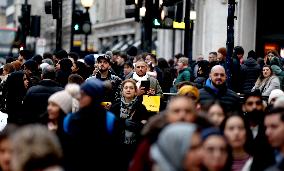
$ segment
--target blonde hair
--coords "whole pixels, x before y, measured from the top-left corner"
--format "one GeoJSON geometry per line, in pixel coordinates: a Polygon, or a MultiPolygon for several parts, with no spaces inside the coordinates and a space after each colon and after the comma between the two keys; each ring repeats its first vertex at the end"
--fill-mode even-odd
{"type": "Polygon", "coordinates": [[[189,63],[189,61],[187,57],[182,57],[180,58],[179,58],[178,62],[185,64],[183,65],[188,65],[189,63]]]}

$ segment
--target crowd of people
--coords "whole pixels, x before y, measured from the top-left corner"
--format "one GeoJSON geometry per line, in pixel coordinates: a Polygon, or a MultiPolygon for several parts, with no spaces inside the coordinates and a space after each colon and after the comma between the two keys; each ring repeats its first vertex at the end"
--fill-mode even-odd
{"type": "Polygon", "coordinates": [[[157,58],[154,54],[148,53],[139,54],[116,51],[108,51],[104,54],[91,54],[81,57],[73,52],[68,53],[64,50],[32,56],[25,50],[20,50],[18,58],[7,58],[6,63],[1,68],[2,73],[0,87],[0,111],[8,114],[8,124],[0,133],[0,171],[21,171],[56,170],[74,171],[85,170],[156,171],[269,171],[284,170],[284,102],[283,81],[284,75],[282,59],[275,50],[269,50],[264,58],[258,58],[253,50],[244,57],[244,49],[237,45],[234,49],[231,68],[232,72],[232,77],[229,84],[225,69],[226,48],[220,48],[215,52],[210,52],[207,60],[200,54],[195,61],[190,61],[180,53],[168,61],[163,58],[157,58]],[[144,101],[146,97],[160,97],[159,112],[150,110],[144,101]]]}

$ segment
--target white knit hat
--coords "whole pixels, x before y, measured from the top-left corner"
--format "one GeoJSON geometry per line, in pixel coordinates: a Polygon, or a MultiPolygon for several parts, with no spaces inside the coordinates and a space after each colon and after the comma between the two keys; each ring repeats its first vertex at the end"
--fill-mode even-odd
{"type": "Polygon", "coordinates": [[[52,102],[58,105],[62,111],[66,114],[72,111],[72,97],[67,91],[63,90],[58,92],[57,92],[53,94],[49,97],[48,102],[52,102]]]}
{"type": "Polygon", "coordinates": [[[283,96],[284,96],[284,92],[282,90],[278,89],[273,89],[275,90],[272,90],[269,96],[268,103],[269,104],[270,104],[272,99],[277,98],[283,96]]]}

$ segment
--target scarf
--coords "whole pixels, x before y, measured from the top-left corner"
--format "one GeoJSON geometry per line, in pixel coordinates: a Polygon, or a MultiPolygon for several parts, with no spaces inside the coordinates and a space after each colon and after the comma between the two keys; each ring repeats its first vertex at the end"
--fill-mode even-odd
{"type": "Polygon", "coordinates": [[[134,98],[130,103],[126,103],[124,97],[121,97],[120,112],[120,118],[126,119],[130,118],[131,120],[133,115],[131,115],[133,111],[134,108],[133,108],[135,105],[137,101],[137,97],[134,98]]]}
{"type": "Polygon", "coordinates": [[[136,84],[137,88],[140,88],[141,82],[141,81],[145,81],[148,80],[148,76],[149,77],[147,74],[142,77],[138,76],[135,71],[133,74],[133,78],[137,83],[136,84]]]}

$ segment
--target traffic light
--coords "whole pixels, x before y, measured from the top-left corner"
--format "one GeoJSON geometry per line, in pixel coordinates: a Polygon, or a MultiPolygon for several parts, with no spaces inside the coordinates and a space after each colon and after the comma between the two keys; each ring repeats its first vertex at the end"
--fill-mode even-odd
{"type": "Polygon", "coordinates": [[[26,36],[28,36],[30,31],[30,19],[31,5],[23,4],[21,8],[22,15],[23,16],[19,17],[19,19],[21,26],[22,33],[26,36]]]}
{"type": "Polygon", "coordinates": [[[40,37],[40,27],[41,23],[40,20],[41,22],[41,17],[39,16],[31,16],[31,21],[30,32],[30,36],[35,37],[40,37]]]}
{"type": "Polygon", "coordinates": [[[183,14],[183,2],[179,0],[171,0],[173,1],[168,0],[164,0],[162,5],[160,6],[157,0],[153,7],[153,15],[152,24],[153,28],[162,29],[184,29],[183,14]]]}
{"type": "Polygon", "coordinates": [[[58,0],[47,0],[49,1],[45,1],[45,13],[47,14],[51,14],[53,15],[53,19],[58,19],[59,17],[59,9],[58,0]]]}
{"type": "Polygon", "coordinates": [[[139,22],[140,20],[140,9],[142,6],[142,0],[125,0],[126,7],[125,12],[125,17],[128,18],[135,18],[135,21],[139,22]]]}
{"type": "Polygon", "coordinates": [[[74,35],[75,34],[83,34],[82,29],[83,19],[84,15],[83,17],[83,11],[81,10],[75,10],[73,13],[73,20],[72,24],[73,23],[72,27],[74,35]]]}

